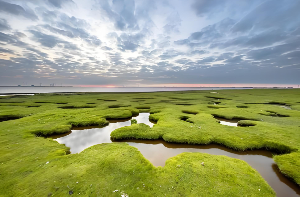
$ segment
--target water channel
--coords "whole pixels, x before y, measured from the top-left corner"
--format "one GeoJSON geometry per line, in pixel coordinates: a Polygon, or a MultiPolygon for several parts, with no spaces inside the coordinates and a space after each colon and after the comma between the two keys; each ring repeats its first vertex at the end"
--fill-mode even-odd
{"type": "MultiPolygon", "coordinates": [[[[219,145],[198,145],[178,144],[168,143],[162,140],[125,140],[122,142],[127,142],[128,144],[137,148],[143,155],[147,159],[155,166],[164,166],[167,159],[184,152],[196,152],[207,153],[215,155],[225,155],[229,157],[240,159],[245,161],[260,173],[261,175],[276,192],[277,196],[284,197],[300,196],[300,189],[298,185],[291,181],[279,172],[278,168],[272,158],[272,153],[268,151],[264,150],[242,151],[244,152],[235,151],[219,145]]],[[[110,120],[110,124],[108,126],[100,128],[92,127],[87,127],[73,128],[71,132],[63,135],[52,136],[56,141],[69,147],[71,154],[78,153],[91,146],[103,143],[111,143],[110,134],[115,129],[131,125],[130,119],[124,120],[110,120]]],[[[140,113],[137,117],[133,117],[139,123],[144,123],[153,128],[154,123],[149,121],[149,113],[140,113]]],[[[223,125],[232,126],[238,126],[227,123],[223,125]]],[[[226,122],[225,118],[223,121],[226,122]]]]}

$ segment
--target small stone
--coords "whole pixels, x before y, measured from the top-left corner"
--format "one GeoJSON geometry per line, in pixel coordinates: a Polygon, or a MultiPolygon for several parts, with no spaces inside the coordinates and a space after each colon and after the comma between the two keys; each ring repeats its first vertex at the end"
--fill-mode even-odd
{"type": "Polygon", "coordinates": [[[49,164],[49,161],[47,161],[46,164],[49,164]]]}
{"type": "Polygon", "coordinates": [[[204,166],[204,162],[202,162],[201,165],[204,166]]]}

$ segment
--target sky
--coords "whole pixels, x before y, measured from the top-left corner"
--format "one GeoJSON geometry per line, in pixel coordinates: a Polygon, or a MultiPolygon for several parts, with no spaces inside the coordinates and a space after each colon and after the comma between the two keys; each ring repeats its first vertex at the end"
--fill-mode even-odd
{"type": "Polygon", "coordinates": [[[112,86],[158,86],[172,84],[179,86],[186,84],[193,87],[199,84],[300,84],[300,0],[161,0],[0,0],[0,85],[48,85],[53,83],[57,85],[112,86]]]}

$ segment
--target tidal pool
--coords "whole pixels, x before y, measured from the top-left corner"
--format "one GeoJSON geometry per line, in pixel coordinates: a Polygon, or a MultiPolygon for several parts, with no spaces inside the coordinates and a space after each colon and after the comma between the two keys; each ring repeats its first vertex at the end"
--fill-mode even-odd
{"type": "Polygon", "coordinates": [[[236,119],[230,120],[222,118],[217,117],[213,117],[218,120],[219,120],[219,123],[223,125],[229,126],[238,127],[238,121],[240,120],[236,119]]]}
{"type": "Polygon", "coordinates": [[[153,128],[154,123],[149,120],[149,113],[141,113],[137,116],[129,119],[107,120],[110,122],[108,126],[102,127],[84,127],[74,128],[68,133],[62,135],[58,135],[52,136],[51,137],[57,141],[62,144],[64,144],[68,147],[70,147],[70,152],[73,153],[78,153],[89,147],[97,144],[106,143],[111,143],[110,134],[113,130],[126,126],[130,126],[131,124],[131,119],[136,119],[138,124],[139,123],[143,123],[148,125],[153,128]]]}
{"type": "MultiPolygon", "coordinates": [[[[291,181],[282,174],[281,174],[272,158],[272,153],[264,150],[242,151],[234,151],[228,148],[218,145],[198,145],[178,144],[168,143],[162,140],[122,140],[116,142],[126,142],[130,145],[136,147],[143,155],[147,159],[155,166],[164,166],[167,159],[184,152],[196,152],[207,153],[215,155],[225,155],[234,158],[240,159],[245,161],[260,173],[261,175],[275,191],[278,196],[286,197],[299,196],[300,194],[300,189],[298,185],[291,181]]],[[[85,127],[75,128],[69,133],[62,135],[52,136],[56,141],[69,147],[71,154],[78,153],[91,146],[103,143],[112,143],[110,137],[110,133],[114,130],[118,128],[131,125],[131,119],[119,120],[108,120],[111,122],[108,126],[100,128],[94,127],[85,127]]],[[[155,124],[149,120],[149,113],[140,113],[139,115],[132,118],[137,120],[138,123],[144,123],[151,127],[155,124]]]]}

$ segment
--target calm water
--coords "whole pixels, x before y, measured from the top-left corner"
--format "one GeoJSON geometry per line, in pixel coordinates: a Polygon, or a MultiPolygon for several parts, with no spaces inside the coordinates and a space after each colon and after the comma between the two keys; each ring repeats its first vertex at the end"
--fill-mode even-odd
{"type": "MultiPolygon", "coordinates": [[[[198,90],[211,90],[230,89],[234,89],[232,88],[197,88],[189,87],[185,88],[177,87],[160,87],[151,88],[139,87],[134,87],[128,88],[130,87],[118,88],[99,88],[77,87],[41,87],[35,86],[37,87],[0,87],[0,94],[15,93],[43,93],[64,92],[147,92],[168,91],[177,91],[198,90]]],[[[246,89],[244,88],[233,88],[236,89],[246,89]]]]}
{"type": "MultiPolygon", "coordinates": [[[[261,150],[239,152],[217,145],[199,145],[177,144],[168,143],[162,140],[121,140],[132,146],[136,147],[143,155],[147,159],[155,166],[164,166],[167,159],[184,152],[196,152],[207,153],[215,155],[225,155],[234,158],[240,159],[245,161],[260,173],[261,175],[275,191],[278,196],[286,197],[287,196],[300,196],[300,188],[280,173],[272,158],[272,152],[261,150]]],[[[59,136],[53,136],[59,143],[64,144],[70,148],[71,153],[78,153],[91,146],[103,143],[111,143],[110,134],[112,131],[118,128],[131,125],[130,119],[124,120],[113,121],[107,126],[102,128],[88,127],[84,127],[73,129],[70,133],[59,136]]],[[[144,123],[152,127],[153,123],[149,121],[149,113],[140,113],[136,118],[138,123],[144,123]]]]}
{"type": "Polygon", "coordinates": [[[230,120],[222,118],[217,117],[213,117],[221,122],[218,122],[223,125],[229,126],[238,127],[238,121],[240,120],[230,120]]]}
{"type": "MultiPolygon", "coordinates": [[[[124,120],[111,120],[108,126],[101,128],[89,127],[85,127],[75,128],[69,133],[68,134],[52,136],[52,138],[56,139],[59,143],[64,144],[68,147],[70,147],[70,152],[73,153],[78,153],[89,147],[97,144],[106,143],[111,143],[110,134],[113,130],[126,126],[130,126],[131,124],[131,119],[126,119],[124,120]]],[[[137,120],[137,123],[144,123],[150,126],[151,128],[154,124],[153,123],[149,121],[149,113],[140,113],[139,116],[133,118],[137,120]]]]}

